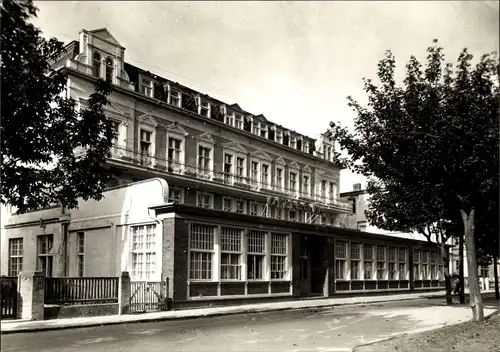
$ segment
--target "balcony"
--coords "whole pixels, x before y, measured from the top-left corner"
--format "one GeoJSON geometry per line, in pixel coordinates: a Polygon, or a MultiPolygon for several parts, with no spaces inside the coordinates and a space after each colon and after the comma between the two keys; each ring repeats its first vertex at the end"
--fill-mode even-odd
{"type": "Polygon", "coordinates": [[[194,165],[190,165],[142,154],[135,151],[116,146],[113,146],[110,150],[110,160],[122,162],[162,171],[174,175],[199,179],[219,184],[236,189],[256,192],[267,196],[273,206],[296,207],[305,211],[315,211],[319,208],[339,212],[346,212],[350,213],[352,210],[352,204],[346,201],[331,198],[308,192],[301,192],[297,190],[288,189],[282,186],[260,182],[252,178],[225,172],[214,170],[203,169],[194,165]]]}

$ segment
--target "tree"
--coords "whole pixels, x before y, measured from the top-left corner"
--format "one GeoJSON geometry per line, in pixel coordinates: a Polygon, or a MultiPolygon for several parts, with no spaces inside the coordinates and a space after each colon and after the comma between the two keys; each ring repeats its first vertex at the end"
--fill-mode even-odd
{"type": "Polygon", "coordinates": [[[471,305],[474,320],[483,320],[484,316],[478,282],[474,228],[476,209],[494,186],[494,180],[498,178],[498,149],[499,97],[498,82],[499,66],[495,55],[483,55],[475,67],[471,68],[472,57],[465,48],[459,56],[455,72],[452,64],[445,64],[442,49],[435,40],[433,46],[429,47],[426,66],[422,70],[422,64],[412,55],[406,67],[406,77],[402,86],[398,86],[395,81],[395,58],[389,50],[378,65],[378,77],[381,83],[379,87],[369,79],[364,79],[368,102],[366,108],[348,96],[349,104],[357,114],[353,134],[339,124],[331,123],[330,133],[350,156],[343,159],[345,165],[371,179],[369,191],[374,201],[369,203],[368,217],[377,225],[385,229],[416,229],[422,232],[427,227],[427,235],[440,234],[442,240],[458,231],[464,234],[467,253],[471,305]]]}
{"type": "Polygon", "coordinates": [[[1,1],[1,87],[1,156],[2,166],[1,189],[1,203],[16,206],[21,213],[52,205],[60,205],[70,209],[76,207],[78,198],[99,200],[110,176],[103,167],[114,135],[112,124],[106,118],[103,111],[111,86],[103,81],[97,82],[95,92],[90,96],[88,109],[77,111],[75,100],[67,97],[66,84],[67,78],[51,69],[49,64],[65,53],[64,44],[53,38],[48,41],[41,36],[41,31],[28,22],[38,11],[31,1],[8,1],[1,1]],[[75,150],[87,151],[78,154],[75,150]]]}

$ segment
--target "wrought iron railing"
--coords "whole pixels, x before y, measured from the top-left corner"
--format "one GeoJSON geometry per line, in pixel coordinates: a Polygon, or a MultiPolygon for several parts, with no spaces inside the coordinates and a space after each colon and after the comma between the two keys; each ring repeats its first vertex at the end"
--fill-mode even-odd
{"type": "Polygon", "coordinates": [[[118,278],[112,277],[47,277],[45,280],[45,303],[52,304],[71,304],[102,303],[114,303],[118,302],[118,278]]]}
{"type": "Polygon", "coordinates": [[[313,203],[317,206],[335,210],[352,211],[352,204],[343,200],[336,198],[324,196],[310,192],[306,192],[290,189],[284,186],[274,184],[269,181],[264,181],[242,175],[224,172],[219,170],[208,169],[198,166],[152,156],[118,146],[113,146],[110,151],[110,158],[116,160],[168,172],[173,174],[189,176],[211,181],[233,187],[264,193],[272,198],[279,198],[272,202],[279,201],[284,198],[296,200],[300,202],[313,203]]]}

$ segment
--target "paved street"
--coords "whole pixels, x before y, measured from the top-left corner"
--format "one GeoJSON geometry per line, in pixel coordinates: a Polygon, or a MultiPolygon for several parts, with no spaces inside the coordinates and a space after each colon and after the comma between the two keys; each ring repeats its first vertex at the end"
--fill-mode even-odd
{"type": "MultiPolygon", "coordinates": [[[[386,303],[370,306],[344,307],[250,314],[150,323],[115,325],[88,328],[2,335],[2,351],[8,352],[53,351],[75,351],[82,352],[91,351],[156,352],[180,352],[211,351],[215,352],[236,351],[284,351],[297,352],[301,351],[322,352],[348,351],[354,346],[391,335],[405,332],[425,330],[470,319],[470,307],[457,306],[449,307],[443,305],[443,298],[386,303]]],[[[485,311],[486,315],[493,311],[494,303],[490,303],[485,311]]]]}

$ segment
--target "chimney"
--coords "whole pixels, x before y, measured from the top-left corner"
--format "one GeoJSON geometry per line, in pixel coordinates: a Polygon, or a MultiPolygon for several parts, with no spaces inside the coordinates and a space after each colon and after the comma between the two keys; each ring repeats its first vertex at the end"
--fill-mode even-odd
{"type": "Polygon", "coordinates": [[[361,183],[356,183],[354,184],[353,185],[353,191],[361,191],[361,183]]]}

